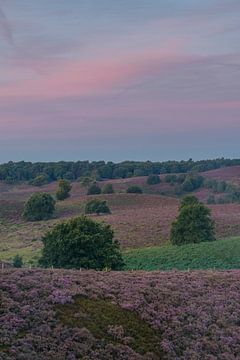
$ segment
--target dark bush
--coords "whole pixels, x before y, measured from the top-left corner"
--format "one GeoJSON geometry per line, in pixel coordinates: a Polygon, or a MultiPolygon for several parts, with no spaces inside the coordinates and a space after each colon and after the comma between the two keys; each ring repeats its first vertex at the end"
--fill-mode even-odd
{"type": "Polygon", "coordinates": [[[95,183],[93,184],[88,188],[87,195],[96,195],[101,194],[101,188],[95,183]]]}
{"type": "Polygon", "coordinates": [[[121,270],[124,265],[122,256],[120,250],[119,243],[114,238],[114,233],[110,225],[94,221],[84,216],[62,222],[54,226],[42,239],[43,245],[42,256],[40,260],[40,264],[45,267],[53,266],[57,268],[72,268],[77,269],[81,268],[101,270],[105,268],[109,268],[113,270],[121,270]]]}
{"type": "Polygon", "coordinates": [[[147,179],[147,183],[148,185],[152,185],[159,184],[161,180],[160,181],[160,176],[155,174],[151,174],[153,175],[149,175],[147,179]]]}
{"type": "Polygon", "coordinates": [[[105,214],[110,214],[111,212],[108,206],[106,201],[98,200],[99,199],[94,199],[89,201],[88,201],[85,207],[85,212],[86,214],[90,214],[94,213],[98,214],[98,215],[102,213],[105,214]]]}
{"type": "Polygon", "coordinates": [[[56,196],[57,200],[61,201],[64,200],[70,196],[71,186],[70,182],[68,180],[62,179],[58,181],[58,187],[56,192],[56,196]]]}
{"type": "Polygon", "coordinates": [[[18,253],[13,259],[13,266],[16,268],[21,268],[23,264],[23,262],[22,258],[18,253]]]}
{"type": "Polygon", "coordinates": [[[110,194],[114,193],[113,185],[111,184],[107,184],[103,187],[102,192],[104,194],[110,194]]]}
{"type": "Polygon", "coordinates": [[[35,221],[46,220],[52,217],[53,213],[55,209],[55,201],[52,196],[46,193],[34,193],[28,200],[25,204],[24,209],[23,216],[26,220],[31,221],[35,221]]]}
{"type": "Polygon", "coordinates": [[[46,184],[48,184],[49,180],[48,176],[45,174],[41,174],[43,175],[39,175],[29,182],[30,185],[37,186],[42,186],[46,184]]]}
{"type": "Polygon", "coordinates": [[[210,216],[210,209],[203,204],[199,202],[197,198],[193,196],[189,197],[184,198],[180,208],[179,214],[175,222],[173,222],[171,230],[171,240],[172,244],[176,245],[180,245],[190,243],[197,243],[205,241],[211,241],[215,240],[214,233],[214,223],[210,216]]]}
{"type": "Polygon", "coordinates": [[[127,190],[127,193],[129,193],[142,194],[143,191],[142,190],[139,186],[134,185],[130,186],[127,190]]]}

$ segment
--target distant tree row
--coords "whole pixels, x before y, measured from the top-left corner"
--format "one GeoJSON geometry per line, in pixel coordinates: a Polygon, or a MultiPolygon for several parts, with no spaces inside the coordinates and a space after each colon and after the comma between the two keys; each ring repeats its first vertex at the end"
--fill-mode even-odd
{"type": "Polygon", "coordinates": [[[51,181],[55,181],[61,179],[66,179],[71,181],[83,178],[84,177],[93,177],[96,181],[106,179],[123,178],[141,176],[147,176],[157,174],[185,173],[206,171],[222,167],[240,165],[240,159],[228,159],[221,158],[213,160],[208,160],[194,161],[190,159],[186,161],[176,161],[154,162],[148,161],[144,162],[128,161],[117,163],[101,161],[93,162],[86,161],[68,162],[48,162],[50,163],[38,162],[34,163],[21,161],[22,162],[10,162],[0,165],[0,180],[3,180],[9,184],[21,181],[29,181],[32,185],[39,186],[51,181]]]}

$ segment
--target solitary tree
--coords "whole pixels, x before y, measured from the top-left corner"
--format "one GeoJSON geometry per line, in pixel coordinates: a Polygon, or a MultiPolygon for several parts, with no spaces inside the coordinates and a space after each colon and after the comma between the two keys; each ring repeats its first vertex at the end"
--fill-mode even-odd
{"type": "Polygon", "coordinates": [[[142,194],[142,190],[139,186],[135,185],[133,185],[129,187],[128,186],[127,193],[129,193],[142,194]]]}
{"type": "Polygon", "coordinates": [[[48,183],[49,181],[49,179],[47,175],[46,174],[43,174],[39,175],[29,182],[29,184],[35,186],[39,186],[39,187],[48,183]]]}
{"type": "Polygon", "coordinates": [[[102,192],[104,194],[110,194],[114,193],[113,185],[111,184],[107,184],[103,187],[102,192]]]}
{"type": "Polygon", "coordinates": [[[89,201],[88,201],[85,207],[85,212],[86,214],[90,214],[94,213],[98,214],[98,215],[102,213],[103,214],[110,214],[111,212],[108,206],[106,201],[98,200],[99,199],[94,199],[89,201]]]}
{"type": "Polygon", "coordinates": [[[60,181],[59,179],[56,195],[57,200],[61,200],[60,201],[64,200],[70,196],[71,186],[70,182],[68,180],[62,179],[60,181]]]}
{"type": "Polygon", "coordinates": [[[80,217],[74,218],[55,225],[42,239],[43,245],[42,256],[40,260],[40,264],[45,267],[53,266],[59,268],[81,268],[101,270],[105,268],[110,268],[113,270],[122,270],[124,263],[120,250],[119,243],[114,238],[114,233],[110,225],[94,221],[84,216],[80,217]]]}
{"type": "Polygon", "coordinates": [[[159,184],[160,182],[160,176],[156,174],[151,174],[153,175],[149,175],[147,179],[147,183],[148,185],[152,185],[159,184]]]}
{"type": "Polygon", "coordinates": [[[13,259],[13,266],[16,268],[21,268],[23,264],[23,262],[22,258],[18,253],[13,259]]]}
{"type": "Polygon", "coordinates": [[[214,223],[210,215],[210,209],[203,204],[199,202],[197,198],[193,196],[186,196],[183,200],[179,210],[179,214],[175,222],[173,222],[171,230],[171,242],[176,245],[180,245],[190,243],[197,243],[205,241],[211,241],[215,240],[214,231],[214,223]]]}
{"type": "Polygon", "coordinates": [[[35,221],[46,220],[50,218],[51,218],[55,209],[55,201],[51,195],[46,193],[34,193],[28,200],[25,204],[24,209],[23,216],[26,220],[31,221],[35,221]]]}
{"type": "Polygon", "coordinates": [[[88,188],[87,195],[94,195],[101,194],[101,189],[98,185],[94,183],[95,184],[93,184],[88,188]]]}

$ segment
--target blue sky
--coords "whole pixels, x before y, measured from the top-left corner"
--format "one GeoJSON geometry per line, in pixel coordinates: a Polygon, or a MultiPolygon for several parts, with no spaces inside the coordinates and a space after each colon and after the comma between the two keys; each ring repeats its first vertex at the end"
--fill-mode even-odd
{"type": "Polygon", "coordinates": [[[118,161],[127,159],[148,160],[186,159],[190,157],[195,159],[219,157],[239,157],[240,115],[240,1],[222,0],[213,1],[167,0],[90,0],[86,1],[66,0],[0,0],[0,162],[11,160],[74,160],[81,159],[118,161]]]}

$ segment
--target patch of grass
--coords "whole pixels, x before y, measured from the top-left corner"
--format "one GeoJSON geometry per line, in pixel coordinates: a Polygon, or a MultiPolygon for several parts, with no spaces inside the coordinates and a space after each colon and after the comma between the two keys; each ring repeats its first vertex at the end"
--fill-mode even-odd
{"type": "Polygon", "coordinates": [[[205,242],[198,244],[192,244],[179,246],[167,245],[156,247],[137,249],[126,251],[124,255],[124,260],[126,265],[125,270],[145,270],[149,271],[156,270],[171,270],[175,269],[179,270],[198,269],[240,269],[240,240],[239,236],[234,238],[220,240],[212,242],[205,242]]]}
{"type": "Polygon", "coordinates": [[[119,305],[111,303],[109,300],[97,299],[98,300],[82,297],[75,297],[75,301],[74,304],[57,305],[57,314],[62,323],[68,326],[83,328],[84,327],[88,329],[96,338],[109,343],[122,344],[129,340],[132,348],[141,355],[151,351],[160,356],[159,348],[159,344],[161,340],[159,333],[152,328],[145,321],[141,319],[137,313],[132,311],[121,308],[119,305]],[[111,331],[109,327],[116,330],[111,331]]]}

